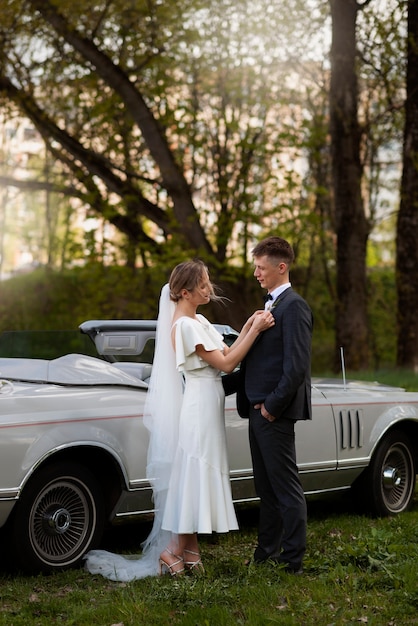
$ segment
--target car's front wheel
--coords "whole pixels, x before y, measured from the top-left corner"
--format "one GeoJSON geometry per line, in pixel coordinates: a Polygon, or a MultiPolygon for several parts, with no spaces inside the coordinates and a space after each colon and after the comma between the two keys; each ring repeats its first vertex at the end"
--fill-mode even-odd
{"type": "Polygon", "coordinates": [[[104,522],[104,510],[102,493],[97,481],[90,471],[71,463],[60,463],[40,470],[26,485],[14,511],[14,522],[12,528],[11,556],[19,568],[25,571],[33,571],[48,572],[65,569],[78,564],[84,554],[98,543],[102,535],[104,522]]]}
{"type": "Polygon", "coordinates": [[[414,460],[413,447],[407,436],[403,432],[393,431],[384,438],[373,456],[370,465],[357,488],[361,491],[362,499],[374,514],[381,516],[397,514],[409,509],[412,503],[415,489],[416,471],[414,460]]]}

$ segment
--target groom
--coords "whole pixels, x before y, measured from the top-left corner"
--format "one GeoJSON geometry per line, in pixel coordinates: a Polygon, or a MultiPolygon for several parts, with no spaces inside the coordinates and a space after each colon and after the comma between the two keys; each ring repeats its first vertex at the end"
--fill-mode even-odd
{"type": "Polygon", "coordinates": [[[286,571],[297,574],[302,573],[302,562],[306,547],[306,530],[307,520],[306,503],[296,464],[295,439],[295,420],[311,419],[311,385],[310,376],[311,342],[313,323],[312,312],[303,298],[294,292],[289,281],[289,271],[294,258],[293,249],[287,241],[273,235],[260,242],[252,251],[255,266],[254,275],[261,287],[267,290],[266,308],[270,308],[275,319],[275,325],[261,334],[245,358],[238,373],[224,377],[225,394],[237,392],[237,406],[241,417],[249,417],[249,438],[253,465],[255,488],[260,501],[260,510],[257,546],[254,555],[254,562],[259,563],[270,560],[283,564],[286,571]]]}

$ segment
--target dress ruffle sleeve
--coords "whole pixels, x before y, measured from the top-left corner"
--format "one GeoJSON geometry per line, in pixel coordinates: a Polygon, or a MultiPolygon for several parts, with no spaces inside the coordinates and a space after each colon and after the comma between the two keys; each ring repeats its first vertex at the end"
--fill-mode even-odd
{"type": "Polygon", "coordinates": [[[182,317],[177,320],[176,325],[175,337],[176,347],[176,366],[179,371],[199,369],[207,366],[207,363],[198,356],[196,352],[196,345],[202,345],[206,351],[223,350],[223,340],[220,334],[204,316],[198,315],[197,320],[187,317],[182,317]]]}

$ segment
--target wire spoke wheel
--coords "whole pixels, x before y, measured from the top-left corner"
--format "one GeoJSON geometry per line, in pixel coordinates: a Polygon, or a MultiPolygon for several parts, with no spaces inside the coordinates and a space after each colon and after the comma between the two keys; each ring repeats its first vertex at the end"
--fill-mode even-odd
{"type": "Polygon", "coordinates": [[[383,462],[381,482],[381,488],[382,498],[386,505],[389,511],[394,513],[403,510],[409,501],[413,490],[414,483],[412,477],[414,470],[413,458],[410,450],[404,443],[398,442],[391,446],[388,450],[383,462]]]}
{"type": "Polygon", "coordinates": [[[372,458],[370,465],[365,475],[365,479],[361,484],[364,488],[363,497],[374,514],[385,516],[397,514],[407,510],[411,507],[415,488],[416,477],[413,445],[406,434],[400,431],[392,431],[384,437],[372,458]]]}
{"type": "Polygon", "coordinates": [[[38,553],[40,557],[50,561],[60,561],[64,558],[71,559],[73,555],[78,553],[80,546],[84,545],[87,536],[95,523],[95,511],[91,493],[87,491],[85,485],[81,486],[75,482],[63,479],[48,486],[35,502],[29,522],[30,526],[30,536],[34,551],[38,553]]]}
{"type": "Polygon", "coordinates": [[[71,463],[59,463],[39,470],[25,487],[16,509],[12,531],[12,550],[18,564],[24,571],[41,571],[48,572],[65,569],[81,562],[83,555],[98,544],[101,538],[104,526],[104,515],[103,494],[96,479],[88,469],[71,463]]]}

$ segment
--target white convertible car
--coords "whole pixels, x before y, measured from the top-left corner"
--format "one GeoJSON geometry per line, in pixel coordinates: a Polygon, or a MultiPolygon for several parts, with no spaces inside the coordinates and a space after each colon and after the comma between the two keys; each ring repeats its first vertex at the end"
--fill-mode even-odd
{"type": "MultiPolygon", "coordinates": [[[[142,414],[154,349],[155,321],[89,321],[82,324],[77,335],[92,347],[80,353],[79,348],[52,359],[22,333],[0,335],[0,539],[11,551],[14,560],[25,571],[54,571],[79,564],[85,552],[99,544],[106,524],[114,524],[152,514],[153,507],[150,488],[145,476],[148,434],[143,424],[142,414]]],[[[380,515],[396,514],[409,509],[414,496],[418,449],[418,394],[376,384],[313,380],[313,421],[297,423],[297,453],[301,479],[307,496],[354,489],[372,513],[380,515]]],[[[236,412],[235,397],[227,397],[225,415],[229,449],[230,472],[234,500],[238,503],[256,501],[247,433],[248,424],[236,412]]],[[[229,341],[236,335],[230,327],[217,327],[229,341]]],[[[61,341],[58,336],[50,347],[60,354],[61,341]]]]}

